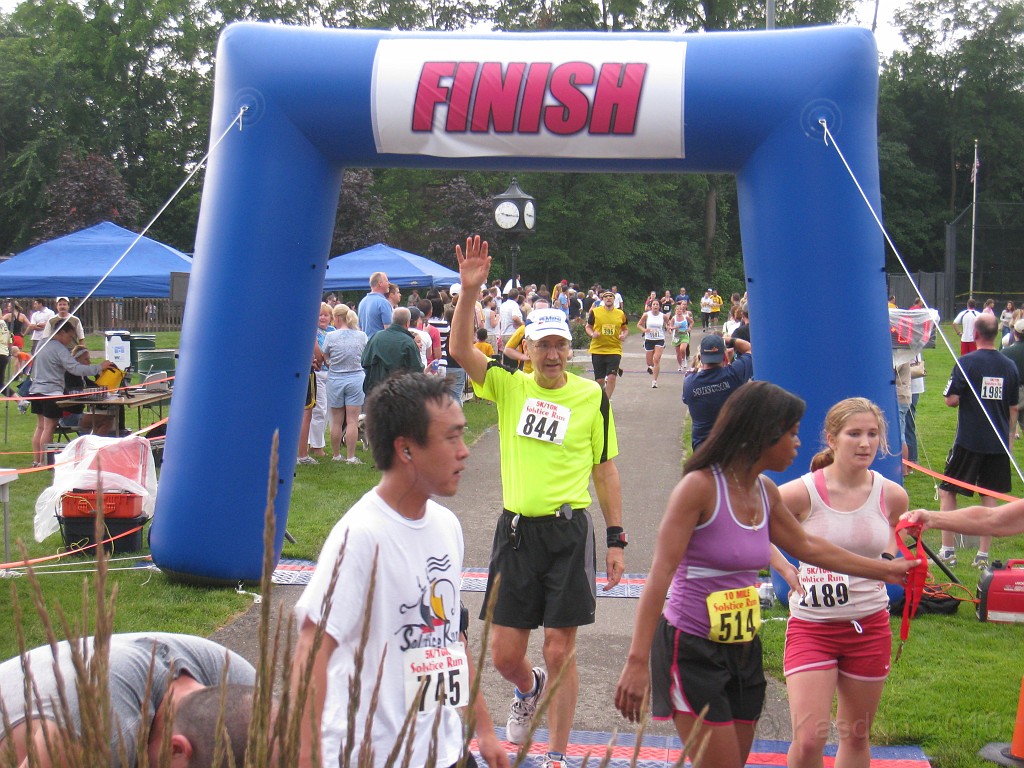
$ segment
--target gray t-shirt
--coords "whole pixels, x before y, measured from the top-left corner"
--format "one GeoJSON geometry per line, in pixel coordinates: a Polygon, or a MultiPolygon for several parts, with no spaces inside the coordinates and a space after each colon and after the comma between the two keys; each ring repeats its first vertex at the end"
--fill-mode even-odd
{"type": "Polygon", "coordinates": [[[361,356],[368,339],[367,334],[359,330],[345,328],[333,331],[327,334],[322,348],[323,353],[328,362],[330,373],[335,374],[362,372],[361,356]]]}
{"type": "MultiPolygon", "coordinates": [[[[151,660],[155,655],[152,687],[149,694],[148,715],[152,718],[163,699],[170,681],[186,673],[204,686],[219,685],[226,659],[229,666],[227,682],[231,684],[254,685],[256,671],[244,658],[209,640],[195,636],[165,633],[114,634],[111,639],[109,680],[112,730],[111,735],[112,768],[122,768],[119,759],[122,739],[128,760],[126,768],[135,767],[136,744],[151,660]]],[[[27,654],[33,684],[38,690],[41,701],[32,701],[32,716],[45,718],[61,725],[62,719],[55,669],[59,670],[68,696],[72,730],[80,733],[81,721],[70,646],[66,641],[58,644],[56,662],[49,646],[34,649],[27,654]]],[[[0,697],[13,728],[26,720],[23,665],[20,656],[0,664],[0,697]]],[[[86,652],[92,652],[92,637],[84,640],[86,652]]],[[[6,735],[0,718],[0,740],[6,735]]]]}

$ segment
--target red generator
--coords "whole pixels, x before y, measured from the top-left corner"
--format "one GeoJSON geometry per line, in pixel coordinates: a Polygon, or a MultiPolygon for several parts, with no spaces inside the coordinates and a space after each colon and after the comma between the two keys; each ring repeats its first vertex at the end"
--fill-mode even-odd
{"type": "Polygon", "coordinates": [[[1004,567],[999,561],[994,561],[992,567],[984,570],[978,583],[977,592],[978,601],[977,614],[979,620],[1000,623],[1024,623],[1024,560],[1013,559],[1007,562],[1004,567]]]}

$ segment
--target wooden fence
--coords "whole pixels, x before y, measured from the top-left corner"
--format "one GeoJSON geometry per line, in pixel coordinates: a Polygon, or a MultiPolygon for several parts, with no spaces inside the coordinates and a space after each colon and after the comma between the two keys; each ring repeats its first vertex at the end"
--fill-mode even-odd
{"type": "MultiPolygon", "coordinates": [[[[167,298],[92,298],[76,314],[82,322],[87,333],[100,333],[107,330],[125,330],[136,332],[180,331],[184,306],[180,303],[173,303],[167,298]]],[[[71,301],[72,309],[76,306],[79,300],[72,296],[71,301]]]]}

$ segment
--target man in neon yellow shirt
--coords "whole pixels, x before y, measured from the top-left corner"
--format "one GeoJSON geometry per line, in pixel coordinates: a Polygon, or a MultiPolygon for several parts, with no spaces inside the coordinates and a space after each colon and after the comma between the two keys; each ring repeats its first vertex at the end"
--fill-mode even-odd
{"type": "Polygon", "coordinates": [[[628,323],[625,313],[620,309],[615,307],[616,295],[613,290],[604,290],[601,295],[601,303],[593,306],[588,314],[586,330],[592,340],[589,348],[596,382],[603,387],[609,399],[612,397],[621,363],[624,339],[628,336],[628,323]]]}
{"type": "MultiPolygon", "coordinates": [[[[562,678],[548,705],[549,749],[544,768],[565,768],[565,751],[575,712],[579,683],[574,653],[578,626],[594,622],[596,606],[596,557],[588,487],[592,476],[607,531],[607,590],[617,585],[624,571],[621,484],[613,459],[618,453],[610,402],[596,383],[567,372],[571,335],[564,314],[555,308],[534,310],[526,327],[527,351],[535,367],[531,375],[509,370],[483,356],[473,345],[472,310],[457,304],[449,340],[450,352],[462,362],[478,396],[493,400],[498,408],[504,510],[495,531],[487,590],[500,572],[501,580],[494,611],[491,650],[495,668],[515,686],[506,738],[518,744],[524,740],[549,675],[562,678]],[[545,668],[532,666],[526,655],[530,632],[543,625],[545,668]]],[[[491,262],[487,243],[476,236],[455,250],[463,284],[479,284],[487,279],[491,262]]]]}

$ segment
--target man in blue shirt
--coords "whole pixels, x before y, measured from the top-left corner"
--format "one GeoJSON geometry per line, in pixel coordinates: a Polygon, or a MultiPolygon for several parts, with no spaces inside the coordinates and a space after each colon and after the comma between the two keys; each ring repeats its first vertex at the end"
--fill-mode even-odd
{"type": "MultiPolygon", "coordinates": [[[[1019,393],[1019,374],[1013,361],[995,349],[995,340],[998,334],[998,320],[994,315],[979,314],[975,320],[974,329],[977,350],[962,356],[954,367],[943,394],[947,406],[958,408],[957,433],[946,464],[944,476],[998,493],[1009,493],[1012,482],[1009,453],[1016,433],[1019,393]]],[[[957,495],[974,496],[974,491],[944,480],[939,486],[940,511],[946,512],[957,509],[957,495]]],[[[952,531],[943,531],[940,557],[948,564],[956,564],[954,537],[952,531]]],[[[991,535],[980,536],[979,548],[973,563],[977,568],[987,567],[991,535]]],[[[994,507],[997,500],[990,496],[982,496],[981,506],[994,507]]]]}
{"type": "Polygon", "coordinates": [[[685,378],[683,392],[683,401],[688,407],[692,422],[692,447],[694,451],[707,438],[723,405],[736,389],[754,377],[750,343],[742,339],[734,339],[734,360],[726,365],[725,354],[726,347],[723,338],[716,334],[708,334],[701,340],[701,369],[685,378]]]}
{"type": "Polygon", "coordinates": [[[391,324],[393,308],[388,298],[389,288],[389,281],[387,275],[382,272],[374,272],[370,277],[370,291],[359,303],[357,311],[361,330],[370,338],[391,324]]]}

